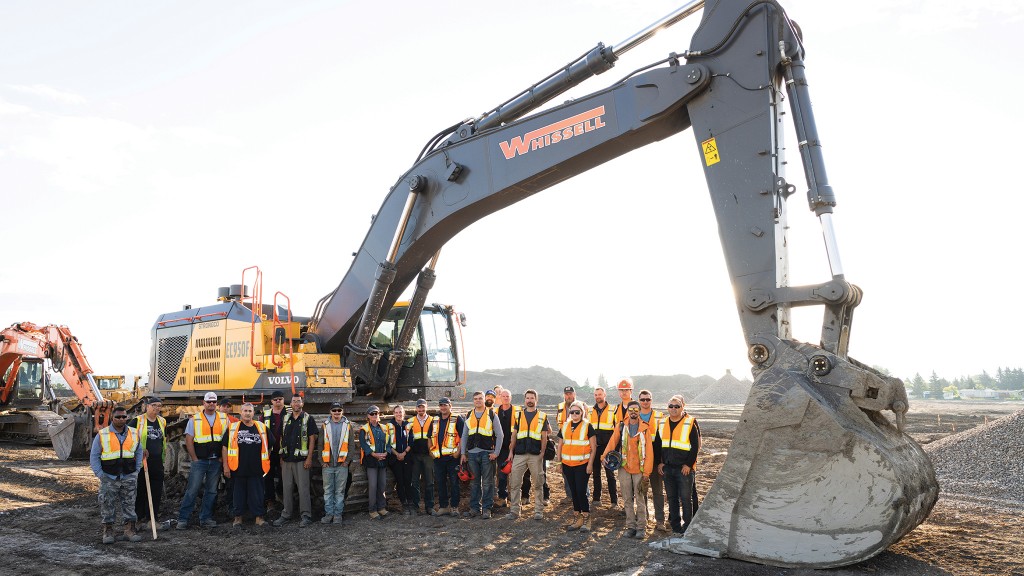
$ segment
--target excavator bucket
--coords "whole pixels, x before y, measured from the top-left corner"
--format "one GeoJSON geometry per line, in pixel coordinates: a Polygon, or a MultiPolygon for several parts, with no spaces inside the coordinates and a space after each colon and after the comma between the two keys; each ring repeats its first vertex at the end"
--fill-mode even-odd
{"type": "Polygon", "coordinates": [[[85,458],[89,452],[91,437],[88,418],[80,414],[72,414],[64,418],[63,422],[48,428],[50,440],[58,459],[65,460],[72,458],[85,458]]]}
{"type": "Polygon", "coordinates": [[[733,558],[782,567],[828,568],[856,563],[880,552],[925,520],[937,499],[938,489],[931,463],[921,448],[900,429],[907,408],[905,388],[898,379],[886,377],[866,367],[824,352],[818,347],[787,343],[777,348],[781,356],[755,379],[722,471],[683,536],[651,544],[674,552],[733,558]],[[892,409],[897,425],[881,412],[892,409]]]}

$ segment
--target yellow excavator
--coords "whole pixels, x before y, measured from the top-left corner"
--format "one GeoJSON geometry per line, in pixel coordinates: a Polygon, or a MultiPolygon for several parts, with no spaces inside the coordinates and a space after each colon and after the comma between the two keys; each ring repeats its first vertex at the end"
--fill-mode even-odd
{"type": "Polygon", "coordinates": [[[225,390],[257,397],[281,386],[325,399],[382,399],[450,395],[457,382],[458,360],[451,309],[425,306],[441,247],[461,230],[492,213],[619,156],[690,129],[694,137],[686,147],[701,162],[712,200],[754,381],[722,471],[683,536],[654,544],[673,551],[742,559],[777,566],[824,568],[852,564],[877,554],[923,521],[936,501],[939,490],[928,457],[902,428],[909,405],[903,383],[849,357],[853,313],[863,293],[844,276],[832,219],[838,198],[827,178],[821,141],[812,112],[800,29],[776,0],[699,0],[688,3],[616,45],[599,45],[496,107],[438,131],[388,193],[345,277],[308,318],[293,317],[286,301],[267,302],[246,294],[246,282],[226,291],[218,305],[161,316],[154,328],[153,383],[157,393],[196,398],[205,390],[225,390]],[[819,220],[831,274],[817,284],[788,285],[788,203],[798,187],[785,175],[784,94],[797,136],[809,211],[819,220]],[[611,69],[621,56],[648,38],[703,9],[702,18],[687,49],[640,68],[601,90],[540,110],[542,106],[587,79],[611,69]],[[790,331],[790,310],[796,306],[822,309],[821,335],[817,344],[796,341],[790,331]],[[411,302],[397,306],[398,297],[420,275],[411,302]]]}

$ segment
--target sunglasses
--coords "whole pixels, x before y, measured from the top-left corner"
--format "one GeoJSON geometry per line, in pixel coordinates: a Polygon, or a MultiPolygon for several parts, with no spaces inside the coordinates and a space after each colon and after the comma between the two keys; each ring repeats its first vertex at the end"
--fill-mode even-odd
{"type": "Polygon", "coordinates": [[[677,404],[669,404],[668,407],[670,409],[678,409],[682,408],[682,406],[677,404]]]}
{"type": "Polygon", "coordinates": [[[379,416],[379,412],[372,412],[367,415],[371,416],[379,416]]]}
{"type": "Polygon", "coordinates": [[[629,408],[627,411],[632,414],[637,414],[640,412],[639,408],[629,408]]]}
{"type": "Polygon", "coordinates": [[[571,415],[576,415],[581,414],[583,413],[579,410],[573,410],[569,411],[570,416],[571,415]]]}
{"type": "Polygon", "coordinates": [[[342,411],[342,409],[332,409],[331,412],[334,413],[341,413],[342,411]]]}
{"type": "Polygon", "coordinates": [[[285,400],[282,398],[274,398],[271,400],[275,401],[279,401],[283,402],[285,400]]]}
{"type": "Polygon", "coordinates": [[[206,400],[208,401],[204,401],[204,403],[216,403],[216,401],[212,400],[206,400]]]}
{"type": "Polygon", "coordinates": [[[651,401],[651,398],[640,398],[639,401],[642,402],[647,402],[651,401]]]}
{"type": "Polygon", "coordinates": [[[127,419],[127,415],[116,415],[111,418],[115,419],[127,419]]]}

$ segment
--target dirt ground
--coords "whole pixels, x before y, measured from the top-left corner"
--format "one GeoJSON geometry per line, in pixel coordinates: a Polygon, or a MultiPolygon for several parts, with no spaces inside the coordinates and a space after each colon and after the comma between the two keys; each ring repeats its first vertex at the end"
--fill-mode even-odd
{"type": "MultiPolygon", "coordinates": [[[[1024,526],[1018,501],[975,503],[964,495],[943,493],[929,519],[890,549],[861,564],[834,570],[781,569],[725,559],[721,560],[651,550],[646,544],[662,534],[650,532],[646,542],[622,538],[624,519],[621,509],[600,508],[595,511],[592,534],[566,532],[563,527],[572,509],[564,504],[559,473],[552,474],[552,497],[543,522],[527,517],[513,522],[502,519],[504,508],[492,520],[393,515],[376,521],[361,513],[349,517],[343,527],[318,524],[300,529],[293,523],[282,528],[255,529],[249,519],[241,530],[231,528],[223,513],[215,518],[223,524],[215,529],[159,532],[159,540],[101,545],[95,480],[85,462],[59,462],[48,448],[0,444],[0,538],[5,554],[0,574],[142,574],[159,575],[256,574],[525,574],[662,575],[684,573],[749,576],[830,574],[836,576],[1024,575],[1024,526]]],[[[916,402],[908,418],[911,434],[923,444],[956,432],[961,432],[1021,408],[1021,404],[916,402]]],[[[705,440],[698,481],[701,493],[706,492],[725,459],[740,407],[688,406],[701,423],[705,440]]],[[[177,510],[177,499],[164,502],[165,517],[177,510]]]]}

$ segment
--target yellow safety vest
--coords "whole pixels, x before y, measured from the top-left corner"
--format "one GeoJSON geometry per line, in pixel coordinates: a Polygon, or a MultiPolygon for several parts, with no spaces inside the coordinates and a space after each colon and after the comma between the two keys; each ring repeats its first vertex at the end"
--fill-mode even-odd
{"type": "MultiPolygon", "coordinates": [[[[350,423],[347,419],[341,422],[342,426],[340,437],[340,448],[337,463],[344,463],[347,457],[349,450],[350,423]]],[[[332,441],[330,433],[331,426],[330,425],[331,419],[323,423],[324,429],[324,445],[321,456],[324,463],[328,463],[331,457],[332,445],[332,441]]]]}
{"type": "Polygon", "coordinates": [[[663,449],[671,448],[684,451],[688,451],[692,448],[689,439],[690,433],[694,420],[693,416],[687,415],[680,421],[682,425],[676,425],[673,435],[669,425],[670,418],[665,418],[661,421],[660,430],[661,444],[663,449]]]}
{"type": "MultiPolygon", "coordinates": [[[[239,464],[239,457],[238,434],[240,429],[241,421],[230,423],[228,433],[227,460],[228,467],[232,471],[237,471],[239,464]]],[[[254,420],[254,424],[258,431],[261,437],[261,466],[265,476],[270,470],[270,460],[269,449],[266,425],[258,421],[254,420]]]]}
{"type": "Polygon", "coordinates": [[[282,455],[286,454],[284,445],[287,428],[290,422],[295,421],[299,421],[301,442],[299,448],[295,449],[293,456],[308,456],[309,452],[308,442],[309,436],[307,433],[309,414],[303,411],[302,416],[299,420],[295,420],[291,413],[286,414],[282,423],[282,437],[280,440],[280,451],[282,455]]]}
{"type": "Polygon", "coordinates": [[[525,410],[519,412],[519,417],[516,422],[517,436],[517,440],[528,438],[538,441],[542,440],[542,434],[545,421],[547,416],[543,411],[537,411],[532,426],[528,425],[525,418],[525,410]]]}
{"type": "MultiPolygon", "coordinates": [[[[138,428],[140,439],[140,443],[143,449],[146,450],[149,423],[146,415],[140,415],[139,420],[140,424],[138,428]]],[[[157,422],[161,432],[163,447],[162,455],[166,455],[167,451],[166,419],[158,415],[157,418],[157,422]]]]}
{"type": "Polygon", "coordinates": [[[224,433],[228,428],[229,422],[226,414],[219,412],[215,412],[215,421],[212,430],[204,412],[200,411],[193,415],[193,442],[196,444],[204,444],[212,442],[221,442],[224,433]]]}
{"type": "Polygon", "coordinates": [[[100,460],[103,471],[111,475],[130,474],[135,472],[136,447],[140,444],[137,428],[126,427],[127,432],[123,444],[118,438],[112,427],[108,426],[99,432],[99,437],[101,448],[100,460]]]}

